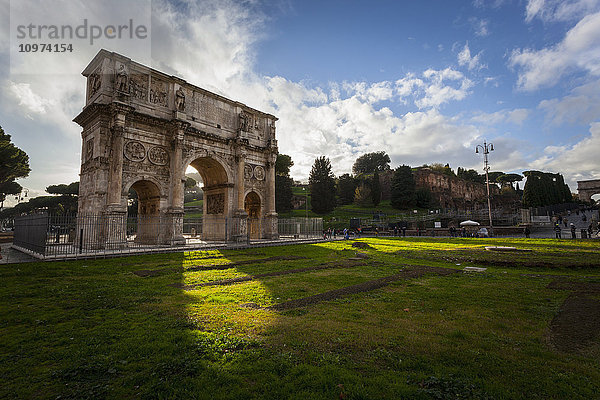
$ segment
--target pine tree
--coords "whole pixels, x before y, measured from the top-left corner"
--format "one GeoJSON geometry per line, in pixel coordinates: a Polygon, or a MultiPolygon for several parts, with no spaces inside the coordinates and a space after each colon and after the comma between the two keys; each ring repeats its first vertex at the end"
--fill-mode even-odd
{"type": "Polygon", "coordinates": [[[379,173],[376,169],[375,171],[371,182],[371,198],[374,206],[376,206],[380,203],[381,199],[381,187],[380,182],[379,173]]]}
{"type": "Polygon", "coordinates": [[[311,202],[312,210],[316,213],[321,214],[329,212],[334,209],[336,204],[335,193],[335,177],[332,171],[330,160],[324,156],[315,159],[309,178],[309,183],[312,197],[311,202]]]}
{"type": "Polygon", "coordinates": [[[275,194],[276,210],[278,213],[283,212],[289,212],[292,208],[292,201],[293,193],[292,191],[293,179],[289,177],[289,172],[292,165],[293,167],[293,162],[290,156],[283,154],[278,154],[275,165],[275,194]]]}
{"type": "Polygon", "coordinates": [[[411,168],[405,164],[395,169],[391,185],[391,204],[394,208],[401,209],[414,205],[415,200],[416,184],[411,168]]]}
{"type": "Polygon", "coordinates": [[[355,191],[357,187],[357,180],[349,174],[344,174],[339,177],[337,184],[339,203],[340,205],[353,204],[355,196],[355,191]]]}
{"type": "Polygon", "coordinates": [[[1,126],[0,129],[0,201],[3,205],[6,195],[21,193],[22,187],[14,181],[19,178],[27,177],[30,171],[28,155],[22,150],[15,146],[11,141],[11,136],[5,133],[1,126]]]}

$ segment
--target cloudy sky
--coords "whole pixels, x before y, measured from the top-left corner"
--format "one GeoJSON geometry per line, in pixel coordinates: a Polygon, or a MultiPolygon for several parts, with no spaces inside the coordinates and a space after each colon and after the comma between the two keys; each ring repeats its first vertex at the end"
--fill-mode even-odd
{"type": "Polygon", "coordinates": [[[206,0],[110,0],[0,0],[0,124],[30,156],[32,174],[19,183],[40,195],[46,186],[78,180],[80,157],[80,128],[72,121],[84,104],[85,79],[79,75],[100,48],[116,51],[189,82],[276,115],[280,153],[290,154],[295,164],[291,172],[295,179],[306,180],[315,157],[328,155],[337,175],[351,171],[354,160],[363,153],[384,150],[392,157],[392,167],[437,162],[481,170],[483,160],[473,150],[482,141],[494,142],[495,150],[490,156],[491,169],[512,172],[534,169],[562,173],[574,192],[577,179],[600,179],[600,0],[422,0],[418,1],[206,0]],[[16,24],[29,20],[42,24],[79,24],[85,18],[100,24],[132,18],[149,25],[149,37],[142,44],[124,40],[75,41],[75,52],[67,54],[35,55],[17,54],[16,24]]]}

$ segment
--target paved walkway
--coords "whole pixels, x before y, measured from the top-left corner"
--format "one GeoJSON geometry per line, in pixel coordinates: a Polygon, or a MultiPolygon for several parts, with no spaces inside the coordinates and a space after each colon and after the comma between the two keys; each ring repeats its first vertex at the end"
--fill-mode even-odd
{"type": "Polygon", "coordinates": [[[2,257],[0,260],[0,264],[18,263],[27,262],[38,261],[35,258],[16,250],[11,249],[12,243],[2,243],[0,246],[0,254],[2,257]]]}

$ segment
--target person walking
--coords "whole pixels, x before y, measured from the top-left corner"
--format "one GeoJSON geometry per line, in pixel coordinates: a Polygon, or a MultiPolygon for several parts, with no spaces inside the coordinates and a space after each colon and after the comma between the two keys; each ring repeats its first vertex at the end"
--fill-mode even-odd
{"type": "Polygon", "coordinates": [[[576,229],[574,224],[572,223],[571,222],[570,227],[572,239],[576,239],[576,229]]]}
{"type": "Polygon", "coordinates": [[[530,238],[530,229],[528,225],[526,225],[524,229],[524,234],[526,238],[530,238]]]}
{"type": "Polygon", "coordinates": [[[558,222],[555,226],[554,231],[555,229],[555,238],[561,239],[561,228],[559,223],[558,222]]]}

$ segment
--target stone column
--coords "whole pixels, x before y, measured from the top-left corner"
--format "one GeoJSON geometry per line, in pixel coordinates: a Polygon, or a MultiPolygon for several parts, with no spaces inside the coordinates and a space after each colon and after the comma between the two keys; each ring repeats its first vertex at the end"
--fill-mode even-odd
{"type": "Polygon", "coordinates": [[[237,203],[237,209],[232,217],[231,230],[230,236],[232,241],[239,242],[248,241],[248,235],[247,225],[248,215],[244,208],[244,194],[245,190],[244,177],[244,172],[246,156],[247,155],[241,144],[238,144],[236,159],[237,164],[236,181],[237,203]]]}
{"type": "Polygon", "coordinates": [[[169,229],[166,234],[165,241],[171,244],[186,244],[183,234],[184,200],[185,167],[183,164],[183,152],[185,131],[190,124],[186,122],[177,120],[173,123],[172,138],[172,156],[171,163],[170,206],[167,215],[169,229]]]}
{"type": "Polygon", "coordinates": [[[123,103],[115,102],[112,104],[111,137],[111,151],[109,165],[107,203],[105,213],[99,222],[103,227],[103,233],[101,236],[105,238],[106,248],[121,248],[126,246],[126,221],[127,213],[126,204],[122,202],[122,181],[123,167],[124,135],[127,115],[133,108],[123,103]]]}
{"type": "Polygon", "coordinates": [[[125,122],[126,114],[123,106],[114,106],[111,133],[112,137],[111,146],[111,153],[109,175],[107,203],[109,209],[121,209],[122,185],[123,154],[125,122]]]}
{"type": "Polygon", "coordinates": [[[268,239],[279,239],[275,197],[275,163],[277,155],[276,152],[269,155],[269,161],[267,165],[266,182],[266,210],[263,224],[265,237],[268,239]]]}

